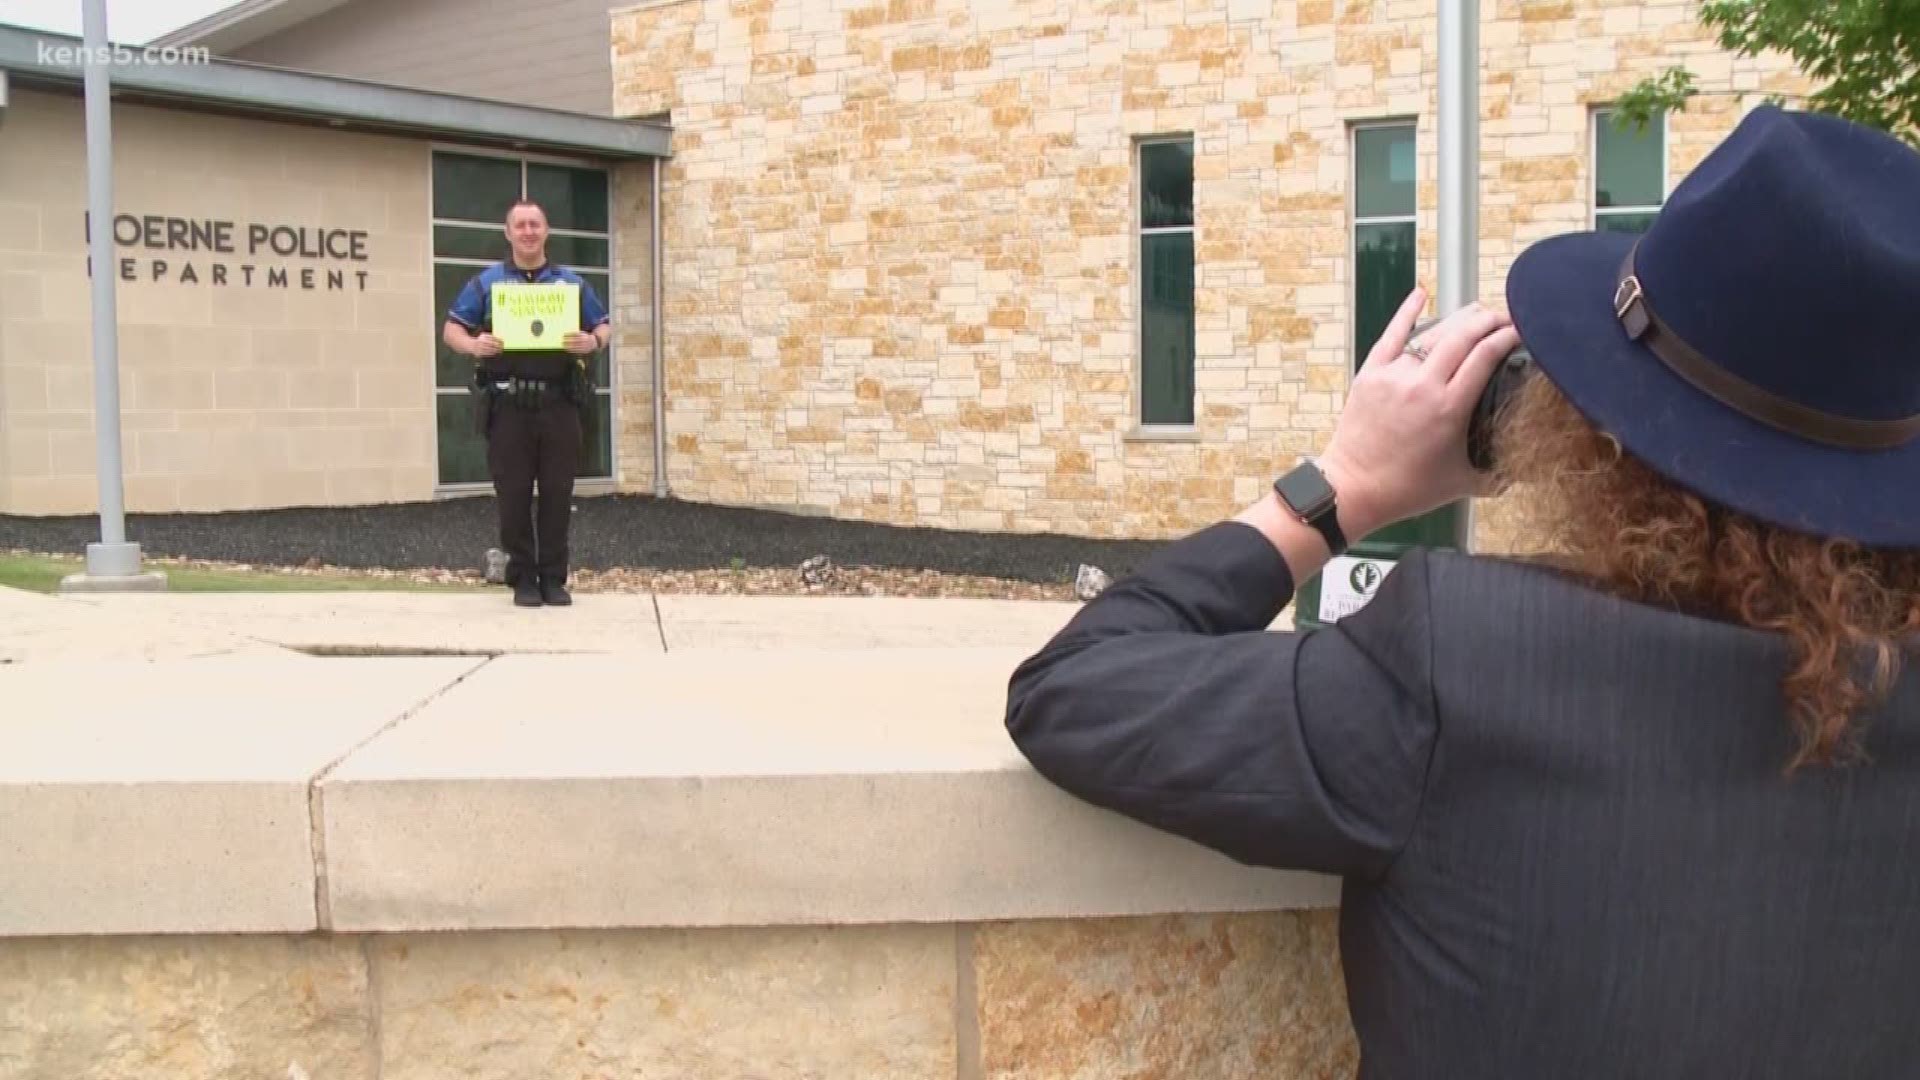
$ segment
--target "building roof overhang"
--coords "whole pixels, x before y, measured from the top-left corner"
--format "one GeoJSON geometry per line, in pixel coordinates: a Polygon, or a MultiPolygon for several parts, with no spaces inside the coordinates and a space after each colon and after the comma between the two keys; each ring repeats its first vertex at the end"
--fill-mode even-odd
{"type": "MultiPolygon", "coordinates": [[[[511,149],[617,160],[670,157],[671,128],[657,121],[610,118],[469,97],[223,59],[194,60],[160,51],[162,46],[111,45],[125,52],[125,63],[117,59],[108,67],[113,100],[174,108],[511,149]]],[[[73,93],[83,92],[85,51],[83,39],[0,23],[0,70],[15,91],[36,89],[73,93]]]]}

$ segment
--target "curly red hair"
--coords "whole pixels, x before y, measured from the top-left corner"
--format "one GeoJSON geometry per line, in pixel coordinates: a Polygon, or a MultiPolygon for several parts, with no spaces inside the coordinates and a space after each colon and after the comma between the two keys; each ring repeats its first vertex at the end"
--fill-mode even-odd
{"type": "Polygon", "coordinates": [[[1864,760],[1859,715],[1885,697],[1901,670],[1904,639],[1920,628],[1920,551],[1888,551],[1787,531],[1699,498],[1642,465],[1581,415],[1548,379],[1529,377],[1502,414],[1494,433],[1499,480],[1511,486],[1506,497],[1530,545],[1552,553],[1569,569],[1617,595],[1785,635],[1793,661],[1782,688],[1799,743],[1788,772],[1810,765],[1842,765],[1864,760]]]}

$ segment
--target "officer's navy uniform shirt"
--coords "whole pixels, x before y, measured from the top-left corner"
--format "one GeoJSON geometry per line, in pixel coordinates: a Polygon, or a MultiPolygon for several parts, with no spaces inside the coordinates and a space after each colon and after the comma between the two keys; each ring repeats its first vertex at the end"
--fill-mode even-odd
{"type": "MultiPolygon", "coordinates": [[[[576,272],[547,262],[533,270],[522,269],[507,259],[486,267],[469,280],[448,311],[448,318],[464,327],[471,333],[491,332],[491,288],[495,283],[508,282],[537,284],[566,283],[577,285],[580,290],[580,331],[589,332],[610,321],[610,315],[592,287],[576,272]]],[[[564,375],[574,358],[563,350],[500,353],[482,361],[482,370],[486,375],[503,377],[513,375],[537,378],[556,378],[564,375]]]]}

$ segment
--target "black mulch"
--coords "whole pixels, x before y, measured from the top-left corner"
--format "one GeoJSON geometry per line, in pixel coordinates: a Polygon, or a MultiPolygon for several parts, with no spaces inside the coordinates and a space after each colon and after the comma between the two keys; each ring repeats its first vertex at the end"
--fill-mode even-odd
{"type": "MultiPolygon", "coordinates": [[[[813,555],[827,555],[836,565],[928,570],[1043,583],[1071,582],[1080,563],[1096,565],[1116,578],[1131,571],[1162,542],[1098,539],[1046,534],[983,533],[884,525],[632,495],[577,498],[572,534],[573,564],[581,569],[658,569],[792,568],[813,555]]],[[[485,550],[498,544],[492,496],[362,507],[128,515],[127,531],[145,555],[297,567],[311,560],[341,568],[425,568],[480,569],[485,550]]],[[[76,554],[100,536],[98,516],[43,518],[0,515],[0,548],[76,554]]]]}

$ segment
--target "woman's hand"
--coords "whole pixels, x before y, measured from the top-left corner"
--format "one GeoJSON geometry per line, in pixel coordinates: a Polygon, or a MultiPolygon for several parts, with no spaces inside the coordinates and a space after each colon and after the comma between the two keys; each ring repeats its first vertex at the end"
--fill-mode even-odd
{"type": "Polygon", "coordinates": [[[1337,494],[1341,526],[1353,541],[1383,527],[1481,493],[1488,479],[1470,466],[1466,446],[1467,426],[1477,400],[1500,361],[1521,342],[1508,317],[1475,304],[1460,309],[1410,343],[1408,338],[1425,304],[1426,292],[1417,288],[1407,298],[1352,380],[1343,411],[1325,453],[1316,460],[1337,494]]]}

